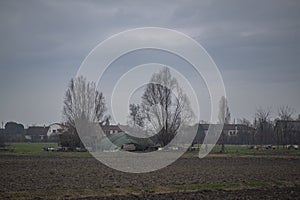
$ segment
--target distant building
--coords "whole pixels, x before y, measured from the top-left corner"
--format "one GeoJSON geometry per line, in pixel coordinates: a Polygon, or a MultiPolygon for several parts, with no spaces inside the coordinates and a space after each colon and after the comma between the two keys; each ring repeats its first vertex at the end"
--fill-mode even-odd
{"type": "MultiPolygon", "coordinates": [[[[256,128],[242,124],[224,124],[223,127],[223,132],[224,132],[229,136],[237,136],[239,132],[244,132],[242,133],[248,132],[246,133],[251,133],[256,130],[254,129],[256,128]]],[[[203,132],[204,130],[205,135],[207,134],[208,130],[210,124],[199,124],[200,127],[201,125],[203,132]]]]}
{"type": "Polygon", "coordinates": [[[47,136],[48,138],[56,136],[61,134],[67,131],[68,129],[64,124],[56,123],[52,123],[54,124],[50,124],[49,127],[48,131],[47,132],[47,136]]]}
{"type": "Polygon", "coordinates": [[[253,128],[253,127],[242,124],[224,124],[223,131],[226,131],[228,136],[236,136],[240,133],[246,134],[244,133],[246,133],[250,134],[255,132],[255,128],[253,128]]]}
{"type": "Polygon", "coordinates": [[[101,127],[105,135],[111,135],[111,134],[123,132],[119,127],[118,125],[105,125],[101,126],[101,127]]]}
{"type": "MultiPolygon", "coordinates": [[[[223,127],[223,134],[225,134],[226,142],[228,144],[247,144],[252,143],[253,139],[252,139],[255,132],[255,128],[242,124],[224,124],[223,127]]],[[[195,144],[196,143],[201,144],[208,133],[209,126],[214,124],[198,124],[198,130],[195,138],[193,143],[195,144]]]]}
{"type": "Polygon", "coordinates": [[[36,142],[42,142],[47,141],[48,137],[47,138],[47,134],[49,127],[41,126],[31,126],[33,127],[28,127],[25,131],[25,138],[27,141],[36,142]]]}

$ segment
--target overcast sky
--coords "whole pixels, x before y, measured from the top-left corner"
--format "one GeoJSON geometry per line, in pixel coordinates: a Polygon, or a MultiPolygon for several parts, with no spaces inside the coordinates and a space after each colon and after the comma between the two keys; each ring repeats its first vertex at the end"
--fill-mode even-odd
{"type": "Polygon", "coordinates": [[[260,107],[272,107],[274,117],[276,117],[278,107],[282,105],[289,105],[296,110],[295,116],[300,113],[300,2],[296,0],[232,1],[175,1],[170,1],[0,1],[0,122],[17,121],[25,125],[34,124],[48,124],[61,121],[61,113],[64,95],[69,80],[74,77],[83,60],[96,45],[113,34],[133,28],[152,26],[170,28],[183,32],[198,41],[209,53],[217,65],[223,77],[228,97],[232,118],[246,117],[252,120],[256,109],[260,107]]]}

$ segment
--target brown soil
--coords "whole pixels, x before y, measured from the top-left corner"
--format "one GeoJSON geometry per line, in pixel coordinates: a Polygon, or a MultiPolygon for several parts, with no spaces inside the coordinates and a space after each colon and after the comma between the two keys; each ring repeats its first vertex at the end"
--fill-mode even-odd
{"type": "Polygon", "coordinates": [[[180,159],[168,167],[158,171],[144,174],[132,174],[119,172],[105,166],[91,157],[29,156],[22,156],[0,155],[0,199],[53,199],[164,199],[258,199],[262,198],[267,199],[296,199],[300,197],[300,158],[296,157],[279,158],[273,157],[214,157],[201,159],[195,158],[184,158],[180,159]],[[219,187],[220,184],[225,187],[219,187]]]}

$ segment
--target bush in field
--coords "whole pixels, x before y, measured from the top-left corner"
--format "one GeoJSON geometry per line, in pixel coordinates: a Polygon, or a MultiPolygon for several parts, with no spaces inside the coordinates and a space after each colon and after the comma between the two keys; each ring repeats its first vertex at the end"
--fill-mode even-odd
{"type": "Polygon", "coordinates": [[[78,134],[71,133],[67,132],[64,133],[59,135],[59,145],[65,147],[69,147],[74,148],[79,147],[83,147],[83,145],[78,135],[78,134]]]}

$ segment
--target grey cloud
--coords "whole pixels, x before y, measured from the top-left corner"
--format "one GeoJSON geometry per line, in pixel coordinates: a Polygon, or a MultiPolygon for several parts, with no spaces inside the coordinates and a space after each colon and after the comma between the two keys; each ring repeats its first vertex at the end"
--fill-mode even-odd
{"type": "MultiPolygon", "coordinates": [[[[99,43],[113,34],[132,28],[147,26],[158,26],[176,29],[189,35],[202,44],[212,56],[220,68],[228,87],[235,88],[231,93],[232,98],[241,98],[238,94],[239,89],[243,90],[243,85],[236,87],[237,84],[252,85],[252,93],[256,93],[254,88],[259,87],[253,81],[260,84],[261,91],[257,95],[263,93],[263,89],[269,89],[269,85],[280,83],[285,90],[285,96],[290,96],[289,101],[279,98],[284,103],[291,103],[299,110],[300,105],[294,103],[295,99],[299,100],[297,84],[300,85],[299,75],[300,49],[300,2],[291,0],[249,1],[237,1],[233,0],[225,1],[130,1],[0,1],[0,89],[6,91],[6,97],[1,97],[0,114],[0,120],[6,121],[8,117],[21,119],[27,117],[26,115],[10,114],[4,107],[20,104],[28,107],[38,103],[35,97],[44,94],[56,97],[51,102],[45,98],[45,103],[39,106],[42,107],[48,103],[52,105],[57,105],[55,112],[48,110],[49,114],[44,121],[54,120],[60,120],[60,107],[63,96],[63,92],[68,81],[75,73],[85,56],[99,43]],[[29,92],[27,102],[10,101],[10,99],[21,97],[17,94],[28,87],[34,87],[36,92],[29,92]],[[31,73],[42,79],[30,78],[31,73]],[[39,80],[40,90],[35,84],[39,80]],[[45,93],[42,88],[47,88],[45,93]],[[22,84],[17,80],[23,80],[22,84]]],[[[33,114],[30,119],[23,119],[27,122],[33,122],[39,119],[33,114]]],[[[241,107],[242,101],[235,101],[234,107],[241,107]]],[[[266,101],[272,99],[265,97],[266,101]]]]}

